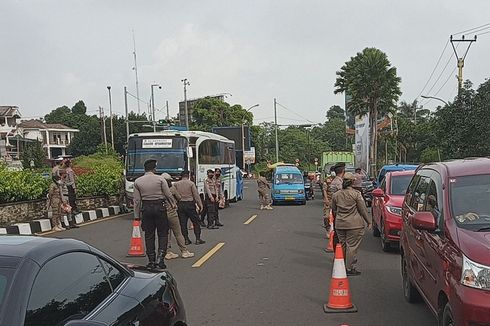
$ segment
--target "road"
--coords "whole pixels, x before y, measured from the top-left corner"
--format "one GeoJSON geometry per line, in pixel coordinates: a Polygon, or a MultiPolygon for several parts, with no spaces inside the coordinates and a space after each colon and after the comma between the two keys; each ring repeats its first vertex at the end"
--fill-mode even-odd
{"type": "MultiPolygon", "coordinates": [[[[179,290],[185,303],[189,325],[229,326],[234,325],[414,325],[422,326],[438,324],[424,303],[413,305],[405,302],[402,294],[400,270],[400,259],[398,253],[383,253],[378,238],[374,238],[370,232],[366,233],[359,256],[359,265],[363,275],[349,278],[353,301],[359,312],[350,314],[325,314],[322,307],[328,300],[328,293],[334,257],[324,251],[327,242],[321,224],[321,200],[309,201],[306,206],[280,206],[271,211],[262,211],[257,208],[256,190],[253,182],[247,181],[245,199],[220,212],[224,227],[219,230],[204,230],[203,237],[207,244],[199,246],[192,245],[188,248],[196,253],[196,257],[189,259],[175,259],[167,263],[169,269],[178,281],[179,290]],[[198,268],[191,266],[219,243],[224,243],[220,249],[198,268]],[[258,216],[244,225],[254,215],[258,216]]],[[[123,262],[146,264],[146,258],[126,258],[131,230],[132,217],[128,214],[118,217],[56,234],[54,236],[75,238],[88,242],[123,262]]],[[[174,252],[178,249],[174,243],[174,252]]]]}

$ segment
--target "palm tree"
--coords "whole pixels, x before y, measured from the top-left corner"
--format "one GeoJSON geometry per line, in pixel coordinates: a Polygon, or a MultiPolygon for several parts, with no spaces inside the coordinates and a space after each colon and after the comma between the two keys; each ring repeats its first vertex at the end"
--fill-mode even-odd
{"type": "Polygon", "coordinates": [[[411,103],[403,101],[399,104],[398,109],[397,115],[410,120],[415,123],[420,122],[426,121],[430,114],[430,110],[422,108],[424,106],[419,105],[417,100],[415,100],[411,103]]]}
{"type": "Polygon", "coordinates": [[[370,161],[374,169],[370,169],[372,174],[377,167],[377,133],[376,126],[379,114],[385,115],[389,112],[394,112],[396,107],[396,103],[401,93],[399,86],[401,79],[397,75],[396,68],[392,66],[385,53],[375,48],[365,48],[362,52],[358,53],[343,65],[337,73],[337,78],[335,84],[335,94],[344,92],[352,97],[346,109],[352,114],[357,115],[362,115],[369,114],[370,126],[370,161]]]}

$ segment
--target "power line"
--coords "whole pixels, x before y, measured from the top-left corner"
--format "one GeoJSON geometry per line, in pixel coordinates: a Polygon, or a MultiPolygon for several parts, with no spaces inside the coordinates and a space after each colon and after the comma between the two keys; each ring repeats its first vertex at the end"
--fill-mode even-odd
{"type": "Polygon", "coordinates": [[[480,26],[476,27],[466,30],[456,33],[452,34],[454,35],[465,34],[484,27],[487,26],[489,26],[490,28],[490,22],[485,24],[484,24],[480,26]]]}
{"type": "Polygon", "coordinates": [[[420,97],[426,88],[433,76],[447,48],[449,44],[449,40],[448,39],[438,59],[436,64],[431,73],[427,81],[417,97],[418,98],[420,97]]]}
{"type": "Polygon", "coordinates": [[[289,112],[296,115],[297,116],[301,118],[302,118],[304,119],[300,121],[306,121],[312,123],[316,123],[310,120],[306,119],[305,120],[303,116],[291,110],[278,102],[275,103],[280,106],[289,112]]]}
{"type": "Polygon", "coordinates": [[[478,36],[490,33],[490,30],[485,32],[477,34],[475,35],[478,36]]]}
{"type": "MultiPolygon", "coordinates": [[[[431,92],[435,87],[441,78],[443,74],[446,70],[454,55],[454,53],[453,52],[447,61],[443,69],[440,73],[436,80],[432,86],[432,87],[426,92],[430,94],[431,92]]],[[[460,46],[459,45],[458,43],[456,47],[460,46]]]]}

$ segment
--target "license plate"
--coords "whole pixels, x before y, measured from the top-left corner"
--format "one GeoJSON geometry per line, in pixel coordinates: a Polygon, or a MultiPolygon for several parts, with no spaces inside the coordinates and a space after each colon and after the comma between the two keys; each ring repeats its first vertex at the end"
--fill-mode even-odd
{"type": "Polygon", "coordinates": [[[294,197],[288,196],[284,198],[286,199],[285,200],[289,201],[293,201],[296,199],[294,197]]]}

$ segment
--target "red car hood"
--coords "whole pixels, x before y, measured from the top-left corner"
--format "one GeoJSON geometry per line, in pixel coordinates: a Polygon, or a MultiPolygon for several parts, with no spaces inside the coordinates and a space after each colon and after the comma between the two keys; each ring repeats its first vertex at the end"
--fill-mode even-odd
{"type": "Polygon", "coordinates": [[[490,232],[477,232],[464,229],[458,228],[458,232],[459,244],[462,251],[468,258],[475,262],[488,266],[490,266],[490,232]]]}
{"type": "Polygon", "coordinates": [[[404,197],[403,195],[389,195],[389,200],[387,204],[388,205],[396,207],[400,207],[401,208],[403,203],[404,197]]]}

